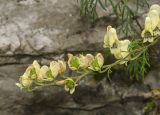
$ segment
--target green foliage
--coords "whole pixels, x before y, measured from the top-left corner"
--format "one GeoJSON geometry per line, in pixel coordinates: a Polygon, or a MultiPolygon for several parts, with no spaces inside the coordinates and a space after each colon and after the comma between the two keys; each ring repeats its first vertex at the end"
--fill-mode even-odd
{"type": "Polygon", "coordinates": [[[120,22],[119,32],[122,32],[127,36],[132,33],[133,35],[134,33],[132,32],[138,30],[134,27],[138,26],[141,31],[142,29],[142,28],[138,20],[139,15],[138,17],[137,13],[139,9],[139,7],[143,7],[147,5],[148,6],[147,0],[136,0],[132,3],[136,9],[134,10],[129,7],[129,0],[121,0],[117,1],[115,0],[113,3],[113,0],[77,0],[80,1],[80,15],[82,16],[86,15],[90,15],[92,20],[92,22],[96,22],[95,21],[98,17],[97,9],[97,5],[100,5],[102,9],[106,11],[109,5],[111,5],[112,6],[113,14],[116,15],[116,16],[120,22]]]}
{"type": "Polygon", "coordinates": [[[153,111],[155,108],[156,110],[157,105],[155,101],[156,100],[152,100],[148,102],[145,107],[145,112],[146,114],[153,111]]]}
{"type": "Polygon", "coordinates": [[[129,73],[131,77],[131,79],[142,80],[144,79],[145,74],[150,66],[149,59],[148,49],[144,47],[143,43],[141,42],[143,41],[133,41],[129,46],[129,50],[131,53],[131,60],[130,60],[128,65],[127,68],[129,73]]]}
{"type": "Polygon", "coordinates": [[[91,17],[93,22],[97,19],[98,15],[96,9],[96,8],[99,3],[101,7],[105,10],[106,10],[106,5],[103,4],[101,0],[80,0],[80,15],[82,16],[86,15],[90,15],[91,17]]]}

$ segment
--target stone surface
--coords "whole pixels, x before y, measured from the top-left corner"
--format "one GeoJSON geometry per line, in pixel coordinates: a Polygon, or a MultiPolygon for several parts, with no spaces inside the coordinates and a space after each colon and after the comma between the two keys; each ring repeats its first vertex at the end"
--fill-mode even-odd
{"type": "Polygon", "coordinates": [[[0,45],[0,54],[3,55],[26,54],[33,55],[37,55],[45,53],[61,53],[65,51],[76,50],[89,50],[94,51],[95,49],[99,50],[100,46],[101,45],[97,46],[97,42],[98,43],[102,42],[104,28],[90,28],[91,25],[81,19],[79,15],[79,10],[76,1],[72,0],[66,0],[65,2],[62,0],[46,0],[48,1],[41,0],[35,1],[37,0],[5,0],[7,1],[0,0],[0,8],[1,12],[0,19],[1,23],[0,24],[0,36],[1,40],[0,45]],[[93,50],[93,46],[95,47],[93,50]]]}
{"type": "MultiPolygon", "coordinates": [[[[70,95],[63,90],[63,88],[53,87],[46,88],[32,93],[25,92],[16,87],[15,84],[26,68],[32,61],[36,59],[42,64],[48,64],[52,60],[56,60],[60,59],[65,60],[68,52],[78,53],[79,52],[91,52],[102,51],[103,37],[106,30],[106,26],[111,25],[117,25],[118,21],[114,17],[108,17],[112,10],[110,5],[107,14],[98,6],[98,10],[99,18],[94,25],[91,24],[88,17],[80,17],[79,12],[79,7],[76,0],[0,0],[0,92],[1,90],[0,99],[0,115],[143,115],[143,109],[147,100],[143,97],[143,93],[147,92],[149,89],[147,86],[148,83],[151,87],[159,87],[159,69],[155,69],[155,71],[148,74],[149,77],[145,80],[145,84],[139,83],[129,83],[127,77],[116,73],[114,80],[110,82],[105,79],[96,84],[89,82],[93,80],[93,78],[84,79],[77,88],[77,91],[72,95],[70,95]]],[[[143,19],[145,15],[144,9],[140,11],[142,17],[139,19],[143,19]]],[[[160,2],[155,0],[152,3],[160,2]]]]}
{"type": "Polygon", "coordinates": [[[91,76],[81,81],[74,94],[71,95],[65,92],[63,88],[55,87],[46,88],[31,93],[20,90],[15,84],[17,82],[18,76],[20,76],[28,65],[24,65],[20,64],[21,65],[8,65],[0,67],[0,90],[2,95],[0,95],[0,114],[3,115],[54,115],[54,114],[58,115],[62,115],[66,114],[71,115],[92,115],[90,114],[99,115],[126,115],[124,114],[131,115],[140,115],[143,113],[143,109],[145,105],[142,103],[146,100],[143,96],[143,93],[147,92],[148,88],[145,85],[136,83],[131,85],[128,84],[119,78],[120,79],[116,81],[110,82],[105,79],[102,80],[98,83],[94,84],[90,82],[93,76],[91,76]]]}

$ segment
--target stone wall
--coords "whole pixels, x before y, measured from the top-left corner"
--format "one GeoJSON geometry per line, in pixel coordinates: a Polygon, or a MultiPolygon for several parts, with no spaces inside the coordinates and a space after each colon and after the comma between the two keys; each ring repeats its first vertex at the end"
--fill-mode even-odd
{"type": "MultiPolygon", "coordinates": [[[[66,54],[69,52],[91,52],[102,51],[103,37],[105,32],[106,26],[110,24],[114,25],[117,24],[117,20],[113,17],[108,17],[105,12],[98,7],[99,18],[95,25],[92,25],[87,17],[80,17],[78,4],[76,0],[0,0],[0,92],[1,90],[0,99],[0,115],[143,115],[143,109],[147,100],[141,95],[149,90],[148,86],[141,83],[128,84],[128,79],[127,82],[125,76],[120,76],[119,74],[115,74],[112,82],[105,79],[96,84],[88,83],[83,82],[91,79],[92,78],[84,79],[77,88],[77,91],[72,95],[70,95],[60,88],[54,87],[46,88],[42,90],[30,93],[22,91],[14,85],[18,80],[19,76],[23,73],[26,68],[32,61],[36,59],[42,64],[48,64],[49,60],[66,59],[66,54]]],[[[146,83],[149,83],[156,87],[160,85],[156,80],[159,75],[159,69],[156,69],[149,73],[146,83]],[[153,83],[150,82],[152,78],[153,83]],[[155,75],[156,79],[153,79],[155,75]]],[[[111,10],[107,10],[108,14],[111,10]]]]}

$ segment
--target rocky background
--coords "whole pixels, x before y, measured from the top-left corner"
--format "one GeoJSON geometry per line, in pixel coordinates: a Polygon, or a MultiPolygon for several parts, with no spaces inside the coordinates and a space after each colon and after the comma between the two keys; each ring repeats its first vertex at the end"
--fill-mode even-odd
{"type": "MultiPolygon", "coordinates": [[[[0,115],[144,115],[144,108],[147,101],[142,95],[144,93],[149,91],[148,83],[153,88],[160,87],[160,70],[158,65],[150,71],[145,79],[144,83],[129,83],[125,76],[115,72],[112,82],[104,79],[96,84],[86,83],[92,79],[84,79],[77,88],[76,92],[72,95],[70,95],[61,88],[53,87],[46,88],[42,90],[30,93],[21,90],[14,85],[18,80],[19,76],[22,75],[27,66],[34,60],[38,60],[42,64],[47,64],[50,60],[66,59],[66,54],[69,52],[79,53],[77,52],[93,52],[102,51],[103,38],[107,25],[117,25],[117,20],[113,17],[109,17],[106,13],[110,14],[111,10],[105,11],[98,7],[99,18],[93,26],[87,17],[80,17],[79,12],[79,5],[76,0],[0,0],[0,115]]],[[[145,15],[147,8],[143,8],[140,11],[141,20],[145,15]]],[[[149,1],[152,3],[160,3],[159,0],[149,1]]],[[[157,113],[151,113],[151,115],[155,115],[157,113]]],[[[110,7],[107,9],[111,9],[111,5],[110,7]]]]}

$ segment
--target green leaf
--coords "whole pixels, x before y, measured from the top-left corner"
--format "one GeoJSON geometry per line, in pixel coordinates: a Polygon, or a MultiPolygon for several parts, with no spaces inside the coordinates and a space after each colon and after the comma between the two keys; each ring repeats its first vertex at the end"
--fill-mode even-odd
{"type": "Polygon", "coordinates": [[[105,10],[106,10],[106,9],[105,5],[100,1],[102,0],[98,0],[99,3],[101,7],[105,10]]]}
{"type": "Polygon", "coordinates": [[[133,60],[130,60],[127,68],[129,73],[131,77],[131,79],[142,80],[143,80],[146,73],[147,73],[149,66],[150,68],[149,58],[148,49],[143,48],[143,42],[141,41],[133,41],[129,46],[129,48],[128,48],[131,53],[131,58],[133,58],[133,60]],[[140,48],[143,50],[141,51],[135,51],[138,49],[140,48]],[[137,58],[134,58],[135,57],[137,58]]]}
{"type": "Polygon", "coordinates": [[[157,106],[156,102],[153,100],[152,100],[146,104],[145,108],[145,112],[148,113],[154,110],[157,106]]]}

